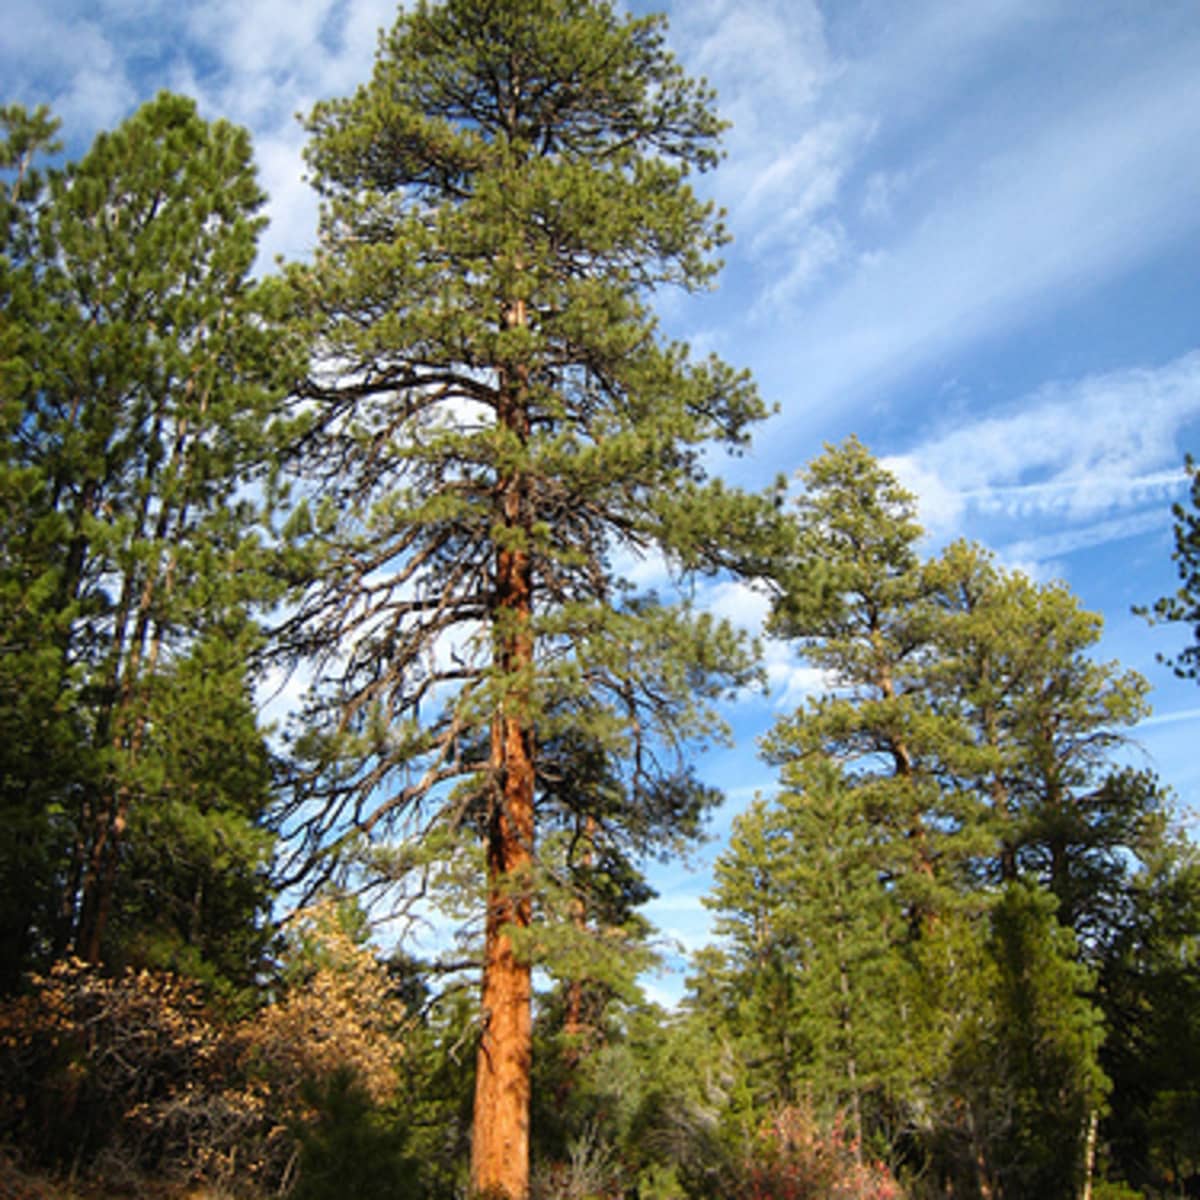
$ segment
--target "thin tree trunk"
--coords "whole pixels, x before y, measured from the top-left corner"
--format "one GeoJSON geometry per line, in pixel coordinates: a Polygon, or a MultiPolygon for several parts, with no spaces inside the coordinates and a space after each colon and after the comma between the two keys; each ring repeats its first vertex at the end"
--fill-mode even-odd
{"type": "MultiPolygon", "coordinates": [[[[563,1027],[564,1034],[571,1039],[576,1039],[574,1059],[578,1059],[583,1052],[579,1043],[587,1031],[584,1016],[584,990],[586,978],[581,975],[571,980],[568,985],[563,1027]]],[[[583,847],[580,864],[586,873],[592,866],[597,825],[594,815],[589,813],[585,816],[583,834],[583,847]]],[[[570,907],[572,924],[581,937],[586,933],[588,917],[587,904],[581,891],[577,892],[571,900],[570,907]]]]}
{"type": "Polygon", "coordinates": [[[844,938],[840,921],[841,915],[840,911],[835,928],[835,940],[838,953],[839,987],[841,998],[840,1022],[847,1052],[847,1076],[850,1092],[855,1161],[860,1168],[863,1164],[863,1128],[857,1058],[855,1050],[856,1043],[853,1019],[853,1003],[848,971],[843,952],[844,938]]]}
{"type": "MultiPolygon", "coordinates": [[[[585,1043],[591,1030],[589,1022],[585,1020],[585,975],[576,975],[567,985],[563,1025],[565,1044],[563,1056],[563,1073],[557,1096],[561,1105],[566,1103],[574,1086],[577,1068],[585,1056],[585,1043]]],[[[595,817],[589,813],[585,818],[583,838],[584,842],[581,864],[586,871],[592,866],[596,824],[595,817]]],[[[586,902],[581,892],[577,892],[570,904],[571,920],[581,938],[586,932],[588,915],[586,902]]]]}
{"type": "MultiPolygon", "coordinates": [[[[1000,877],[1003,883],[1015,882],[1017,875],[1017,866],[1014,824],[1008,789],[997,768],[993,772],[988,786],[991,800],[993,815],[998,821],[1001,829],[999,853],[1000,877]]],[[[983,707],[981,715],[985,746],[999,752],[1000,738],[997,715],[993,704],[989,703],[983,707]]],[[[986,678],[990,668],[986,659],[980,667],[980,676],[986,678]]]]}
{"type": "Polygon", "coordinates": [[[1089,1114],[1085,1137],[1084,1178],[1081,1193],[1081,1200],[1092,1200],[1093,1190],[1093,1177],[1095,1165],[1098,1125],[1098,1114],[1094,1108],[1089,1114]]]}
{"type": "MultiPolygon", "coordinates": [[[[84,956],[89,962],[99,962],[102,942],[112,910],[120,852],[123,845],[133,793],[130,783],[126,778],[117,787],[110,831],[96,893],[95,911],[84,956]]],[[[121,745],[125,735],[120,734],[114,748],[120,753],[123,748],[126,770],[131,771],[136,765],[141,749],[148,717],[148,709],[162,644],[162,630],[160,625],[153,635],[144,670],[140,666],[140,654],[136,655],[130,668],[135,674],[129,693],[136,687],[141,693],[137,700],[131,693],[123,703],[123,719],[117,723],[122,727],[132,718],[132,727],[126,747],[121,745]]],[[[174,563],[172,559],[167,566],[165,589],[168,594],[171,590],[174,563]]],[[[145,602],[147,614],[153,589],[148,581],[145,602]]]]}
{"type": "MultiPolygon", "coordinates": [[[[109,817],[100,827],[82,907],[79,951],[88,962],[99,963],[102,943],[111,914],[119,862],[133,794],[128,778],[140,755],[163,638],[163,621],[153,619],[154,602],[169,599],[174,589],[177,558],[169,536],[174,526],[174,543],[183,541],[188,513],[192,462],[190,454],[192,443],[190,423],[186,414],[179,416],[172,447],[169,470],[184,475],[183,497],[177,510],[162,501],[151,534],[156,545],[165,547],[166,560],[161,572],[154,565],[148,570],[138,601],[135,623],[122,670],[118,657],[114,687],[118,693],[112,721],[112,747],[118,760],[123,760],[123,778],[117,785],[109,806],[109,817]]],[[[135,541],[141,541],[146,522],[150,519],[150,488],[138,518],[135,541]]],[[[161,439],[165,417],[159,409],[151,436],[155,444],[161,439]]],[[[199,397],[198,410],[202,422],[208,410],[208,391],[199,397]]],[[[192,396],[194,376],[185,385],[185,396],[192,396]]],[[[124,636],[117,643],[118,656],[123,652],[124,636]]]]}

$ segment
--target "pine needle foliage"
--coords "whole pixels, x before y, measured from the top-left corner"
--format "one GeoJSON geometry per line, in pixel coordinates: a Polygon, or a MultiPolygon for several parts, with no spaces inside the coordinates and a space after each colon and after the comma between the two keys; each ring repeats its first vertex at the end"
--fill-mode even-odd
{"type": "Polygon", "coordinates": [[[1183,624],[1192,627],[1192,644],[1186,647],[1173,659],[1158,657],[1169,664],[1178,677],[1193,679],[1200,678],[1200,468],[1192,454],[1187,454],[1184,467],[1189,482],[1190,494],[1187,503],[1172,504],[1174,549],[1171,557],[1176,566],[1180,586],[1173,594],[1159,598],[1152,607],[1136,606],[1134,612],[1147,618],[1153,624],[1166,622],[1183,624]]]}
{"type": "MultiPolygon", "coordinates": [[[[39,857],[19,891],[29,902],[0,922],[25,964],[71,948],[93,962],[105,955],[131,829],[142,806],[190,788],[153,749],[168,688],[186,685],[188,672],[175,669],[204,635],[238,649],[222,666],[231,703],[189,710],[217,755],[237,756],[247,720],[244,667],[255,637],[246,613],[269,593],[260,521],[279,391],[271,380],[288,362],[265,290],[250,280],[263,204],[246,131],[223,121],[205,122],[190,99],[163,93],[96,140],[81,160],[38,176],[30,157],[54,135],[49,116],[6,109],[4,257],[0,282],[5,301],[0,396],[6,444],[0,464],[0,628],[5,664],[0,670],[0,721],[10,740],[3,785],[5,809],[36,829],[39,857]],[[61,748],[66,751],[49,773],[40,760],[61,748]]],[[[237,810],[257,803],[245,794],[224,805],[208,789],[207,818],[224,809],[232,837],[250,837],[237,810]]]]}
{"type": "MultiPolygon", "coordinates": [[[[382,39],[372,79],[349,98],[320,103],[310,116],[308,161],[323,203],[316,260],[289,272],[299,321],[318,348],[306,473],[315,496],[307,521],[324,553],[290,630],[292,650],[315,657],[319,677],[300,750],[311,757],[314,785],[295,814],[303,849],[318,852],[347,831],[429,840],[448,830],[484,836],[489,888],[484,996],[489,1041],[516,1049],[516,1093],[527,1093],[529,927],[540,869],[533,835],[557,789],[541,790],[541,748],[570,737],[614,762],[618,786],[595,815],[603,828],[665,801],[695,809],[683,752],[693,740],[721,733],[713,702],[755,675],[745,645],[728,623],[630,587],[622,564],[658,554],[679,574],[760,567],[774,526],[774,506],[708,478],[710,447],[741,451],[764,408],[749,378],[712,357],[702,362],[660,335],[647,298],[664,284],[698,291],[712,284],[725,231],[719,213],[690,189],[689,175],[717,164],[721,128],[708,87],[688,78],[666,48],[661,18],[626,16],[596,0],[416,3],[382,39]],[[488,990],[503,975],[505,999],[488,990]]],[[[528,1183],[518,1165],[505,1177],[477,1176],[476,1187],[523,1195],[528,1183]]],[[[655,841],[672,834],[669,806],[652,826],[655,841]]],[[[487,1104],[476,1103],[476,1157],[483,1137],[487,1104]]],[[[523,1160],[519,1137],[507,1159],[523,1160]]]]}

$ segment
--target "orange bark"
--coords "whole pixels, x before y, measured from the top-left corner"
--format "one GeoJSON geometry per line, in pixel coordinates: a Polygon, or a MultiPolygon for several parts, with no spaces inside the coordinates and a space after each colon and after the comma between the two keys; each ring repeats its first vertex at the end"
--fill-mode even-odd
{"type": "MultiPolygon", "coordinates": [[[[489,1200],[526,1200],[529,1189],[529,1123],[532,1049],[531,970],[528,959],[518,956],[508,931],[527,929],[532,917],[531,880],[534,839],[534,736],[529,711],[528,678],[533,662],[533,565],[522,535],[528,533],[529,519],[525,479],[518,471],[498,481],[497,498],[504,525],[515,537],[497,550],[494,611],[497,665],[505,678],[504,697],[491,730],[492,797],[486,849],[488,894],[482,988],[482,1035],[478,1053],[473,1118],[471,1180],[473,1193],[489,1200]]],[[[501,371],[499,426],[524,441],[529,437],[526,370],[501,371]]],[[[524,302],[515,301],[505,314],[506,326],[525,324],[524,302]]]]}
{"type": "Polygon", "coordinates": [[[532,1046],[531,973],[529,963],[516,955],[508,930],[529,927],[531,904],[527,880],[532,861],[533,821],[533,781],[532,738],[521,719],[506,715],[498,719],[493,730],[493,749],[504,757],[500,796],[488,835],[488,894],[482,997],[482,1036],[477,1059],[472,1148],[472,1187],[479,1196],[524,1200],[528,1194],[530,1078],[532,1046]]]}

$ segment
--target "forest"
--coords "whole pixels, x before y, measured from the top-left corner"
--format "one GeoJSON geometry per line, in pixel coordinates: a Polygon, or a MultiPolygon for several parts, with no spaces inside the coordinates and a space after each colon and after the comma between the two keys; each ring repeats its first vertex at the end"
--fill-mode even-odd
{"type": "MultiPolygon", "coordinates": [[[[718,167],[723,127],[712,92],[671,55],[663,18],[627,15],[607,0],[422,0],[401,10],[365,83],[305,115],[308,175],[322,202],[310,260],[257,264],[265,201],[248,132],[164,91],[69,162],[48,108],[0,107],[0,806],[0,1196],[420,1200],[1151,1200],[1200,1195],[1200,866],[1183,803],[1136,752],[1135,726],[1150,713],[1148,681],[1097,653],[1103,627],[1064,583],[1036,581],[972,542],[930,548],[913,494],[853,434],[756,492],[726,482],[721,463],[746,452],[769,410],[748,373],[662,336],[654,297],[716,287],[725,215],[694,190],[695,177],[718,167]],[[729,712],[766,680],[761,644],[697,601],[699,583],[740,580],[770,599],[765,636],[789,644],[824,681],[754,747],[778,781],[736,818],[706,899],[715,938],[692,958],[683,1001],[667,1010],[645,995],[663,941],[644,915],[653,864],[688,854],[724,797],[700,772],[700,750],[729,740],[729,712]],[[639,589],[628,565],[652,554],[668,564],[669,588],[639,589]]],[[[1178,593],[1146,600],[1146,619],[1181,626],[1176,673],[1200,672],[1200,469],[1189,458],[1190,498],[1174,508],[1178,593]]]]}

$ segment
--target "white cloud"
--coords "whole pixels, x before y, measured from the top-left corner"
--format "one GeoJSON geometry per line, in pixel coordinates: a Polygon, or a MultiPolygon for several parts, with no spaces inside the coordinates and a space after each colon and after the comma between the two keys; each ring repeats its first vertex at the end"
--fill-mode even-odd
{"type": "Polygon", "coordinates": [[[1138,730],[1186,721],[1191,722],[1200,719],[1200,708],[1193,707],[1174,711],[1169,713],[1157,714],[1139,722],[1134,728],[1138,730]]]}
{"type": "Polygon", "coordinates": [[[725,140],[728,156],[719,173],[706,185],[729,210],[733,227],[756,255],[774,254],[777,241],[802,241],[806,224],[836,200],[844,175],[869,127],[857,114],[823,114],[816,106],[840,68],[826,45],[823,13],[813,0],[703,0],[679,6],[672,16],[672,43],[689,73],[704,75],[717,87],[719,113],[733,125],[725,140]]]}
{"type": "Polygon", "coordinates": [[[927,440],[903,455],[883,461],[919,499],[922,522],[933,536],[946,537],[958,532],[967,512],[1021,519],[1048,517],[1062,523],[1085,523],[1108,517],[1110,534],[1088,541],[1073,533],[1077,545],[1094,544],[1111,536],[1128,536],[1115,515],[1151,506],[1163,524],[1168,501],[1178,494],[1183,481],[1181,431],[1200,416],[1200,350],[1158,368],[1135,368],[1046,385],[999,415],[983,417],[927,440]]]}
{"type": "Polygon", "coordinates": [[[727,619],[736,627],[756,636],[761,633],[762,627],[770,608],[770,598],[763,588],[740,580],[723,580],[705,591],[701,599],[702,606],[708,611],[719,617],[727,619]]]}
{"type": "MultiPolygon", "coordinates": [[[[255,132],[255,151],[264,187],[268,191],[271,223],[260,250],[260,265],[265,268],[279,255],[292,259],[307,257],[315,242],[317,199],[304,178],[303,150],[307,137],[297,117],[306,116],[317,100],[349,94],[371,75],[379,30],[393,24],[396,6],[389,0],[372,0],[347,6],[332,0],[256,0],[221,0],[218,4],[190,10],[189,32],[219,64],[217,71],[189,79],[184,90],[204,97],[206,110],[249,126],[255,132]]],[[[193,73],[192,60],[183,69],[193,73]]]]}
{"type": "Polygon", "coordinates": [[[7,98],[33,107],[46,102],[64,122],[66,137],[118,122],[139,99],[117,46],[97,20],[82,18],[59,7],[24,5],[6,14],[0,25],[0,62],[5,66],[7,98]]]}
{"type": "Polygon", "coordinates": [[[773,706],[777,712],[793,712],[807,699],[831,692],[836,684],[833,678],[826,672],[808,665],[787,642],[771,638],[763,642],[763,664],[766,671],[773,706]]]}
{"type": "Polygon", "coordinates": [[[697,599],[705,610],[725,619],[751,635],[761,639],[762,656],[761,662],[766,674],[768,693],[775,711],[789,712],[797,708],[805,699],[832,691],[835,685],[833,678],[824,671],[808,666],[792,645],[784,640],[763,635],[763,628],[770,610],[771,598],[764,588],[738,580],[724,580],[705,590],[697,599]]]}
{"type": "MultiPolygon", "coordinates": [[[[772,326],[767,356],[787,356],[804,400],[780,424],[792,433],[831,406],[861,405],[890,385],[981,342],[1043,320],[1139,263],[1194,235],[1200,224],[1199,106],[1195,104],[1195,42],[1171,36],[1168,16],[1131,33],[1130,54],[1118,54],[1113,29],[1091,27],[1065,6],[1025,0],[979,0],[979,4],[916,3],[902,14],[878,5],[829,7],[829,30],[802,6],[795,39],[778,32],[757,79],[725,54],[713,60],[718,87],[752,115],[730,134],[730,160],[719,184],[739,235],[754,251],[754,296],[744,305],[746,333],[757,340],[772,326]],[[792,96],[776,80],[777,63],[796,62],[806,85],[792,96]],[[1062,67],[1048,68],[1055,44],[1066,54],[1062,67]]],[[[749,37],[764,41],[778,10],[772,2],[744,0],[749,37]]],[[[720,7],[712,4],[699,6],[705,21],[720,7]]]]}
{"type": "Polygon", "coordinates": [[[855,146],[868,134],[864,122],[856,118],[820,121],[806,129],[801,135],[778,149],[774,157],[757,172],[738,205],[736,220],[753,220],[764,211],[781,210],[766,227],[755,234],[750,243],[753,251],[760,252],[780,235],[780,230],[801,225],[835,202],[855,146]]]}
{"type": "Polygon", "coordinates": [[[672,573],[664,557],[654,549],[641,553],[630,549],[622,548],[612,555],[612,570],[614,577],[633,585],[639,591],[658,589],[668,589],[672,584],[672,573]]]}
{"type": "Polygon", "coordinates": [[[316,243],[318,205],[315,193],[304,179],[302,151],[306,135],[297,126],[256,141],[255,152],[260,171],[260,180],[269,197],[268,206],[270,225],[260,243],[259,258],[260,269],[269,269],[277,255],[293,261],[308,258],[316,243]]]}
{"type": "Polygon", "coordinates": [[[847,254],[848,240],[843,226],[834,219],[821,223],[809,224],[792,233],[784,261],[784,267],[776,279],[764,288],[754,302],[751,318],[767,317],[808,289],[847,254]]]}
{"type": "MultiPolygon", "coordinates": [[[[699,948],[709,940],[709,932],[712,919],[708,909],[703,906],[700,892],[695,890],[689,891],[682,887],[674,887],[670,894],[657,897],[646,904],[642,911],[655,925],[665,937],[685,948],[690,953],[699,948]]],[[[694,889],[697,885],[693,880],[690,886],[694,889]]],[[[707,886],[707,879],[702,882],[707,886]]]]}
{"type": "Polygon", "coordinates": [[[867,218],[878,221],[889,221],[893,218],[895,198],[899,192],[904,191],[906,180],[901,172],[875,171],[868,178],[864,187],[861,205],[861,213],[867,218]]]}
{"type": "Polygon", "coordinates": [[[1128,538],[1143,536],[1161,529],[1166,522],[1165,508],[1094,523],[1078,528],[1049,533],[1039,536],[1010,543],[1004,548],[1004,559],[1006,563],[1027,561],[1026,573],[1044,577],[1046,569],[1038,570],[1037,564],[1044,564],[1047,559],[1061,557],[1077,551],[1128,538]]]}
{"type": "Polygon", "coordinates": [[[371,76],[379,28],[390,27],[396,16],[395,0],[361,0],[349,6],[338,0],[217,0],[207,5],[169,5],[160,0],[104,0],[84,15],[82,7],[67,0],[50,0],[49,5],[22,7],[0,23],[0,60],[6,71],[9,96],[31,106],[46,101],[61,118],[72,148],[86,144],[98,129],[113,127],[162,87],[196,97],[204,116],[225,118],[251,128],[272,224],[259,261],[265,267],[280,251],[290,257],[305,255],[313,245],[317,201],[303,180],[302,149],[306,136],[296,120],[322,98],[347,94],[371,76]]]}
{"type": "Polygon", "coordinates": [[[884,113],[891,124],[909,126],[924,117],[931,109],[945,109],[947,99],[977,72],[981,64],[997,56],[1015,36],[1028,36],[1032,25],[1052,20],[1055,5],[1047,0],[971,0],[970,4],[929,0],[916,0],[903,6],[870,4],[845,10],[849,27],[843,38],[853,59],[839,77],[847,102],[870,111],[884,113]]]}
{"type": "MultiPolygon", "coordinates": [[[[189,6],[186,12],[186,28],[190,37],[219,56],[223,66],[230,75],[246,79],[261,79],[265,76],[289,78],[321,49],[321,34],[333,7],[330,0],[208,0],[206,4],[189,6]]],[[[268,102],[265,95],[259,102],[268,102]]]]}
{"type": "Polygon", "coordinates": [[[690,73],[703,75],[716,85],[722,114],[742,127],[785,123],[787,113],[812,102],[837,68],[826,45],[823,16],[815,0],[692,0],[685,5],[676,5],[671,15],[671,42],[690,73]],[[766,94],[774,105],[755,102],[766,94]]]}

